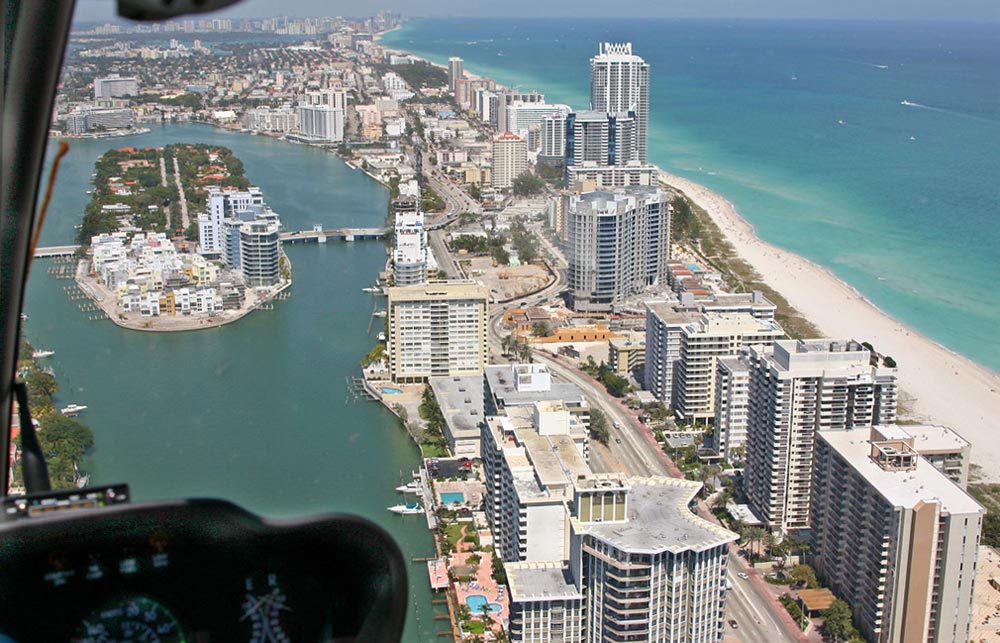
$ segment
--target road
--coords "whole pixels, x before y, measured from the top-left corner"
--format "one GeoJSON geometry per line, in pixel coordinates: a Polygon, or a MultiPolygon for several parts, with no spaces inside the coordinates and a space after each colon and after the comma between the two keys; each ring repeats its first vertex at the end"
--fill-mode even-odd
{"type": "Polygon", "coordinates": [[[428,241],[437,263],[439,270],[446,272],[449,279],[460,279],[464,278],[464,272],[459,264],[445,246],[444,239],[444,231],[435,229],[428,232],[428,241]]]}
{"type": "Polygon", "coordinates": [[[175,181],[178,191],[182,222],[182,229],[186,231],[189,228],[190,224],[185,193],[181,181],[181,176],[176,156],[173,157],[174,175],[175,181]]]}

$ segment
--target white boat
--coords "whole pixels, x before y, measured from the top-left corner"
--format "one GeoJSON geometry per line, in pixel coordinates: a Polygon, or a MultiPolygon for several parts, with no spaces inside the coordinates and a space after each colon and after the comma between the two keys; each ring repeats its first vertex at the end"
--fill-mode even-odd
{"type": "Polygon", "coordinates": [[[380,331],[377,336],[377,341],[383,342],[387,340],[387,338],[385,332],[380,331]]]}
{"type": "Polygon", "coordinates": [[[406,504],[395,505],[387,508],[388,511],[398,514],[403,515],[419,514],[424,512],[423,507],[418,503],[410,503],[406,504]]]}
{"type": "Polygon", "coordinates": [[[49,357],[55,354],[55,351],[51,350],[35,350],[32,354],[32,358],[42,358],[49,357]]]}
{"type": "Polygon", "coordinates": [[[385,318],[387,315],[387,311],[384,310],[374,311],[373,316],[376,317],[381,318],[385,318]]]}
{"type": "Polygon", "coordinates": [[[396,487],[396,492],[407,493],[411,493],[416,494],[421,492],[421,487],[418,481],[414,480],[406,484],[396,487]]]}
{"type": "Polygon", "coordinates": [[[381,292],[381,288],[377,287],[364,287],[366,288],[362,288],[363,292],[373,293],[377,293],[381,292]]]}
{"type": "Polygon", "coordinates": [[[67,416],[72,416],[77,414],[81,411],[85,410],[89,407],[83,405],[72,404],[60,410],[60,413],[67,416]]]}

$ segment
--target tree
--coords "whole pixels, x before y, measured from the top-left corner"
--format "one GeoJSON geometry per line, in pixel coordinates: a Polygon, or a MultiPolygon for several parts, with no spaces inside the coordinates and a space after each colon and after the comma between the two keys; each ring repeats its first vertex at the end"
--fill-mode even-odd
{"type": "Polygon", "coordinates": [[[825,634],[836,641],[845,641],[850,640],[858,636],[858,632],[852,622],[852,612],[849,604],[842,600],[836,599],[822,614],[824,620],[823,629],[825,634]]]}
{"type": "Polygon", "coordinates": [[[790,577],[795,584],[811,589],[819,587],[819,583],[815,571],[810,565],[804,564],[799,564],[794,567],[790,573],[790,577]]]}
{"type": "Polygon", "coordinates": [[[542,179],[528,171],[525,171],[513,179],[512,184],[512,190],[514,195],[519,196],[530,196],[538,194],[543,191],[546,183],[542,179]]]}
{"type": "Polygon", "coordinates": [[[543,322],[535,322],[532,327],[532,334],[536,337],[543,337],[547,336],[549,330],[547,325],[543,322]]]}
{"type": "Polygon", "coordinates": [[[712,503],[712,509],[720,511],[725,510],[729,502],[732,498],[731,494],[726,490],[723,490],[718,493],[715,496],[712,503]]]}
{"type": "Polygon", "coordinates": [[[590,429],[589,427],[590,436],[605,445],[607,445],[610,436],[610,432],[607,423],[606,417],[600,409],[592,408],[590,414],[590,429]]]}

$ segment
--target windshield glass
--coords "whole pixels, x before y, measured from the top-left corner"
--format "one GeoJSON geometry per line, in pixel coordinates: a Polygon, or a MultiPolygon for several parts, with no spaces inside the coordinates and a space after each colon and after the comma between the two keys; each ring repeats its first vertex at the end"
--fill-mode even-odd
{"type": "MultiPolygon", "coordinates": [[[[995,294],[1000,229],[991,221],[1000,206],[1000,45],[995,14],[979,22],[944,20],[943,9],[906,22],[889,7],[850,14],[679,17],[652,9],[609,19],[581,16],[418,18],[370,8],[370,16],[346,18],[262,3],[155,24],[117,20],[81,1],[70,39],[52,121],[46,168],[66,142],[28,285],[20,366],[56,487],[128,482],[135,500],[207,496],[227,499],[269,517],[349,511],[387,528],[412,564],[406,642],[445,640],[456,627],[469,636],[510,626],[502,559],[558,562],[582,502],[578,476],[683,476],[702,484],[702,508],[763,503],[744,488],[743,469],[753,467],[745,432],[729,444],[725,359],[784,338],[854,340],[878,400],[852,428],[899,421],[951,427],[966,444],[964,476],[979,484],[999,482],[1000,452],[984,433],[1000,409],[1000,301],[995,294]],[[527,467],[516,510],[528,512],[527,486],[561,502],[567,516],[523,528],[524,550],[505,555],[490,504],[493,475],[518,477],[517,466],[527,467]],[[573,458],[553,458],[554,484],[519,422],[541,434],[562,421],[573,458]],[[474,555],[446,562],[463,587],[449,603],[434,591],[434,559],[450,551],[474,555]],[[492,432],[525,452],[519,464],[484,464],[483,440],[492,432]],[[416,496],[398,491],[420,471],[438,483],[416,496]],[[705,326],[653,348],[661,327],[705,326]],[[543,364],[546,385],[509,365],[543,364]],[[483,605],[498,615],[472,626],[468,612],[483,605]],[[674,371],[698,350],[706,351],[698,370],[674,371]],[[533,545],[546,528],[561,534],[556,544],[533,545]],[[696,335],[722,338],[711,348],[696,348],[696,335]],[[746,314],[740,323],[712,315],[746,314]]],[[[730,604],[725,622],[755,621],[750,610],[730,604]]],[[[759,640],[779,640],[777,621],[764,619],[759,640]]],[[[746,533],[723,510],[722,523],[746,546],[746,533]]]]}

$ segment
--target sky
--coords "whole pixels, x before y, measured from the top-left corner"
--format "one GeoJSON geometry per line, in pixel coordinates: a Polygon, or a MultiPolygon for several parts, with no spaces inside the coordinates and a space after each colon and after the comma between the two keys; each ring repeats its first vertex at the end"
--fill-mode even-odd
{"type": "MultiPolygon", "coordinates": [[[[631,0],[625,5],[593,0],[409,0],[372,0],[368,2],[353,0],[244,0],[233,7],[218,13],[219,17],[259,17],[279,15],[300,16],[346,16],[371,15],[382,9],[400,12],[409,17],[506,16],[514,17],[605,16],[627,8],[627,15],[635,17],[835,19],[944,20],[1000,21],[1000,1],[996,0],[631,0]]],[[[77,0],[76,21],[111,20],[115,15],[115,0],[77,0]]],[[[147,4],[164,0],[139,0],[147,4]]],[[[191,0],[177,2],[187,5],[191,0]]]]}

